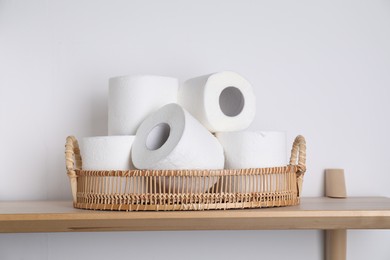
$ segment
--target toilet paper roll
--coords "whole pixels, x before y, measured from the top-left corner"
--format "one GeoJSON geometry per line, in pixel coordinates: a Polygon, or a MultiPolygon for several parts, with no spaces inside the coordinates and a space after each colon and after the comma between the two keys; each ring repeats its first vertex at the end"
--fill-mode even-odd
{"type": "Polygon", "coordinates": [[[283,166],[287,165],[287,158],[286,135],[284,132],[268,131],[244,131],[240,132],[219,132],[215,135],[224,148],[225,158],[225,168],[228,169],[257,168],[272,167],[283,166]]]}
{"type": "MultiPolygon", "coordinates": [[[[224,157],[222,147],[216,138],[192,116],[180,106],[176,104],[168,104],[148,117],[141,125],[137,131],[136,138],[133,145],[132,154],[133,162],[136,168],[141,169],[223,169],[224,163],[224,157]]],[[[218,178],[198,177],[189,184],[193,187],[197,187],[196,192],[203,192],[207,190],[217,182],[218,178]]],[[[173,183],[172,179],[166,178],[159,181],[165,190],[168,190],[168,186],[172,187],[172,191],[179,192],[187,190],[187,181],[173,183]]]]}
{"type": "MultiPolygon", "coordinates": [[[[286,136],[284,132],[246,131],[241,132],[220,132],[215,134],[224,148],[225,156],[225,169],[231,169],[260,168],[270,167],[287,166],[286,136]]],[[[276,174],[267,176],[267,185],[263,185],[264,178],[255,175],[245,176],[234,176],[230,178],[222,178],[218,186],[220,191],[231,193],[232,192],[250,193],[253,192],[272,192],[276,189],[277,180],[279,176],[276,174]]]]}
{"type": "Polygon", "coordinates": [[[135,135],[137,129],[142,121],[151,113],[157,110],[164,105],[177,102],[178,82],[177,78],[149,75],[141,75],[137,76],[125,76],[110,78],[109,83],[108,117],[108,135],[135,135]]]}
{"type": "Polygon", "coordinates": [[[163,107],[151,115],[142,123],[137,132],[132,151],[132,157],[135,167],[139,169],[223,169],[224,163],[224,158],[222,146],[215,137],[184,109],[180,106],[176,104],[170,104],[163,107]]]}
{"type": "Polygon", "coordinates": [[[212,132],[231,131],[237,131],[245,129],[251,124],[254,118],[256,110],[255,97],[250,83],[244,78],[235,72],[226,71],[187,80],[181,87],[178,94],[178,102],[206,127],[212,132]]]}
{"type": "Polygon", "coordinates": [[[131,150],[132,146],[135,136],[100,136],[98,137],[87,137],[82,139],[80,146],[80,150],[82,158],[82,166],[83,170],[128,170],[135,169],[131,161],[131,150]]]}

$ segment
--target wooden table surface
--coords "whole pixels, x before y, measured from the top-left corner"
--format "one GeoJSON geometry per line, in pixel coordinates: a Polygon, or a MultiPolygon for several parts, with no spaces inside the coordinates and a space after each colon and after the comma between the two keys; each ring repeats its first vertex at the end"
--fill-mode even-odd
{"type": "Polygon", "coordinates": [[[39,232],[70,232],[93,231],[138,231],[161,230],[267,230],[276,229],[280,230],[301,229],[390,229],[390,198],[378,197],[352,197],[344,199],[335,199],[320,197],[318,198],[301,198],[301,205],[295,206],[275,208],[196,211],[152,212],[132,212],[98,211],[75,209],[70,201],[30,201],[0,202],[0,233],[39,232]]]}

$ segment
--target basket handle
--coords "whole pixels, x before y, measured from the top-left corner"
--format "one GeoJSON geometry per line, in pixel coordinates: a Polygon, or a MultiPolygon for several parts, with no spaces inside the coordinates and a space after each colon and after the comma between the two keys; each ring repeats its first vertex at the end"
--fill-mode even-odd
{"type": "Polygon", "coordinates": [[[306,171],[306,143],[305,138],[301,135],[299,135],[295,138],[291,152],[290,165],[294,165],[298,166],[297,179],[298,193],[299,197],[302,191],[303,177],[303,176],[306,171]]]}
{"type": "Polygon", "coordinates": [[[295,138],[291,152],[290,165],[297,165],[299,169],[300,172],[303,173],[306,171],[306,143],[305,138],[301,135],[299,135],[295,138]]]}
{"type": "Polygon", "coordinates": [[[82,161],[80,153],[80,151],[77,139],[73,136],[69,136],[66,138],[65,151],[65,158],[67,174],[69,178],[71,186],[73,201],[75,204],[77,200],[77,179],[76,170],[78,170],[82,168],[82,161]]]}

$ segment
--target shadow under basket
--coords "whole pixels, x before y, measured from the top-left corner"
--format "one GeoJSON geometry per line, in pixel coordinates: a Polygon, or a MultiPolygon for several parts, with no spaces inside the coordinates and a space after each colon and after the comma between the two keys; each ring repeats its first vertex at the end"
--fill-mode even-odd
{"type": "Polygon", "coordinates": [[[289,165],[281,167],[259,168],[228,170],[130,170],[124,171],[118,170],[100,171],[82,170],[82,161],[78,143],[75,137],[69,136],[66,141],[65,151],[67,172],[71,185],[74,207],[82,209],[104,210],[139,211],[203,210],[214,209],[255,208],[299,205],[302,188],[303,177],[306,170],[306,144],[303,136],[297,136],[293,144],[289,165]]]}

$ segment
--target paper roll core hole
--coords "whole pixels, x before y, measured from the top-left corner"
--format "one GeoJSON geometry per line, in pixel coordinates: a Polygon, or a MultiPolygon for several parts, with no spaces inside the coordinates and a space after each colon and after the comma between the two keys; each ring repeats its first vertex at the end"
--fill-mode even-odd
{"type": "Polygon", "coordinates": [[[163,146],[166,142],[168,139],[170,135],[170,126],[166,123],[161,123],[153,127],[153,128],[149,133],[146,140],[146,147],[150,150],[156,150],[163,146]]]}
{"type": "Polygon", "coordinates": [[[227,116],[232,117],[239,115],[242,111],[244,107],[245,103],[245,99],[242,93],[238,88],[231,86],[229,86],[222,91],[219,97],[219,103],[221,111],[227,116]]]}

